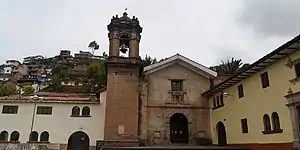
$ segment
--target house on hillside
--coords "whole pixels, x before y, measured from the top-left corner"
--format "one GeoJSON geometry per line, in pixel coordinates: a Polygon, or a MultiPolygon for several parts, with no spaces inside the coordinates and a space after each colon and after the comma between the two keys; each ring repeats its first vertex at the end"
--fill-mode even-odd
{"type": "Polygon", "coordinates": [[[14,74],[18,73],[18,66],[22,65],[21,64],[19,61],[15,60],[7,60],[6,63],[5,65],[4,63],[3,74],[14,74]]]}
{"type": "Polygon", "coordinates": [[[29,64],[34,61],[39,60],[45,59],[45,57],[41,55],[37,55],[35,56],[29,56],[24,58],[23,60],[23,64],[29,64]]]}

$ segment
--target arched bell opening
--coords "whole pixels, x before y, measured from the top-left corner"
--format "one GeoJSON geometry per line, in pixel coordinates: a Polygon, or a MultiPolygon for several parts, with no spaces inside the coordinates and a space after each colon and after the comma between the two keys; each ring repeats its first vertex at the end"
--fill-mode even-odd
{"type": "Polygon", "coordinates": [[[121,56],[125,57],[129,57],[129,48],[130,40],[129,35],[125,34],[123,35],[121,35],[120,38],[119,51],[121,52],[120,55],[121,56]]]}

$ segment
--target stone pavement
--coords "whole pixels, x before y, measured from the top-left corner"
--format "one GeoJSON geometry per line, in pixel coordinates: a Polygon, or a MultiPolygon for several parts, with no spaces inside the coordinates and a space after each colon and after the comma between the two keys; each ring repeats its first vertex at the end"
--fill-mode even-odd
{"type": "Polygon", "coordinates": [[[166,146],[149,146],[131,147],[103,147],[103,150],[249,150],[251,149],[243,148],[232,147],[222,146],[198,146],[180,145],[170,145],[166,146]]]}

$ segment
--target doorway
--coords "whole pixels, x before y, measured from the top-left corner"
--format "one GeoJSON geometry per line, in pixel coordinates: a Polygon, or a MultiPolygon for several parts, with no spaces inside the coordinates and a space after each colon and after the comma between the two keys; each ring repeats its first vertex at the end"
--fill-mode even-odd
{"type": "Polygon", "coordinates": [[[68,142],[67,150],[89,150],[89,146],[90,142],[89,136],[85,133],[81,131],[76,131],[78,132],[75,132],[69,137],[68,142]]]}
{"type": "Polygon", "coordinates": [[[227,143],[226,130],[225,126],[222,122],[218,122],[216,128],[217,128],[218,138],[218,144],[221,145],[226,145],[227,143]]]}
{"type": "Polygon", "coordinates": [[[171,143],[189,143],[189,136],[188,121],[187,117],[183,114],[181,113],[174,113],[170,118],[170,139],[171,143]]]}

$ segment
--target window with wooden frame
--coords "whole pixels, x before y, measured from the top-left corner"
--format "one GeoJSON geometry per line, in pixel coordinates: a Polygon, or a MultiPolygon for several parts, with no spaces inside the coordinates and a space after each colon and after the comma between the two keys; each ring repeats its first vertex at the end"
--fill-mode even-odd
{"type": "Polygon", "coordinates": [[[274,112],[272,114],[272,120],[273,130],[280,130],[281,129],[280,126],[280,122],[278,113],[274,112]]]}
{"type": "Polygon", "coordinates": [[[216,109],[221,107],[224,106],[224,101],[223,100],[224,98],[222,92],[221,94],[213,97],[213,109],[216,109]]]}
{"type": "Polygon", "coordinates": [[[171,90],[174,91],[183,91],[183,80],[171,80],[171,90]]]}
{"type": "Polygon", "coordinates": [[[74,106],[72,109],[71,117],[72,116],[80,116],[80,108],[78,106],[74,106]]]}
{"type": "Polygon", "coordinates": [[[82,112],[82,116],[90,116],[90,108],[88,106],[84,106],[86,107],[83,107],[82,112]]]}
{"type": "Polygon", "coordinates": [[[40,141],[43,142],[49,142],[49,133],[47,131],[43,131],[40,136],[40,141]]]}
{"type": "Polygon", "coordinates": [[[268,72],[265,72],[260,75],[261,79],[261,84],[263,89],[264,88],[269,87],[270,83],[269,84],[269,79],[268,72]]]}
{"type": "Polygon", "coordinates": [[[10,136],[10,141],[16,142],[19,141],[19,137],[20,135],[18,131],[13,131],[10,136]]]}
{"type": "Polygon", "coordinates": [[[4,114],[17,114],[18,112],[18,106],[7,105],[3,105],[2,112],[4,114]]]}
{"type": "Polygon", "coordinates": [[[269,115],[265,114],[263,117],[264,129],[264,131],[271,131],[271,126],[270,119],[269,115]]]}
{"type": "Polygon", "coordinates": [[[213,99],[213,107],[214,109],[217,105],[216,104],[216,100],[214,96],[213,99]]]}
{"type": "Polygon", "coordinates": [[[51,115],[52,113],[52,107],[50,106],[37,106],[37,114],[44,115],[51,115]]]}
{"type": "Polygon", "coordinates": [[[224,105],[224,94],[222,92],[220,95],[220,104],[223,105],[224,105]]]}
{"type": "Polygon", "coordinates": [[[30,133],[29,140],[31,142],[37,142],[38,140],[38,133],[35,131],[34,131],[30,133]]]}
{"type": "Polygon", "coordinates": [[[240,98],[244,97],[243,84],[239,84],[241,85],[238,85],[237,89],[238,87],[238,97],[240,98]]]}
{"type": "Polygon", "coordinates": [[[242,133],[248,133],[248,129],[247,118],[243,118],[245,119],[241,119],[241,121],[242,133]]]}
{"type": "Polygon", "coordinates": [[[0,141],[5,142],[3,141],[8,141],[8,132],[6,131],[2,131],[0,134],[0,141]]]}
{"type": "Polygon", "coordinates": [[[217,106],[221,105],[220,104],[220,100],[218,95],[216,99],[217,99],[217,106]]]}

